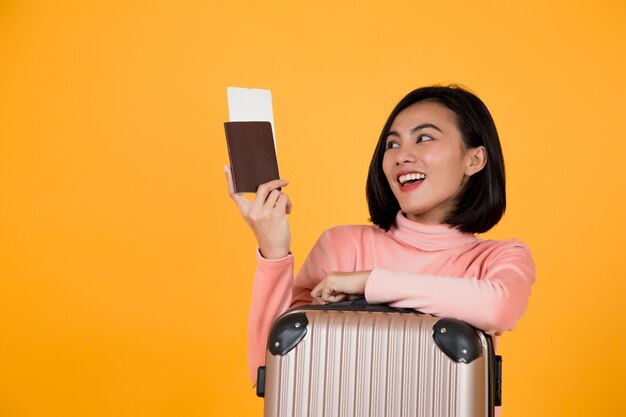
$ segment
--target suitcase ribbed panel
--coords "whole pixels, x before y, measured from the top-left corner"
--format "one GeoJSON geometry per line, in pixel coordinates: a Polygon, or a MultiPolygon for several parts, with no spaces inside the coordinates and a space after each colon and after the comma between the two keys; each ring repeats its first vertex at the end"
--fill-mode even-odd
{"type": "Polygon", "coordinates": [[[431,417],[436,416],[459,417],[487,416],[488,365],[485,353],[470,364],[457,364],[440,351],[432,339],[433,327],[438,319],[428,315],[390,313],[306,311],[309,322],[306,336],[293,350],[284,356],[267,354],[265,410],[265,417],[431,417]]]}

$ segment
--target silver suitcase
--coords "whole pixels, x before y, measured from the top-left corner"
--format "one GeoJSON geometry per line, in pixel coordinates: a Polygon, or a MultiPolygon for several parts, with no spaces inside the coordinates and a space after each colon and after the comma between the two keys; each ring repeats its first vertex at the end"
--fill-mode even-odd
{"type": "Polygon", "coordinates": [[[265,367],[259,368],[257,394],[265,398],[264,417],[417,417],[494,417],[494,407],[501,404],[501,357],[495,355],[491,337],[459,320],[439,318],[409,309],[397,309],[386,306],[370,305],[361,300],[324,305],[303,306],[289,310],[276,320],[268,336],[268,349],[265,367]]]}

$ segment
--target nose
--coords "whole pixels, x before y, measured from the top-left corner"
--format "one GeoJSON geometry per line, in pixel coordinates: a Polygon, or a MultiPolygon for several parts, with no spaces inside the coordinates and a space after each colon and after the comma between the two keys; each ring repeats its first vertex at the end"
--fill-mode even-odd
{"type": "Polygon", "coordinates": [[[397,150],[396,155],[396,165],[401,165],[401,164],[414,162],[416,161],[416,157],[413,151],[414,150],[407,146],[402,146],[397,150]]]}

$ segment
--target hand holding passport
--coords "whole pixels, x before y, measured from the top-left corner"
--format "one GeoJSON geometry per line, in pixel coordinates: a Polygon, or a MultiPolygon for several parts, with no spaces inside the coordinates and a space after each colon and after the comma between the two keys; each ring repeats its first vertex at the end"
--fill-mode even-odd
{"type": "Polygon", "coordinates": [[[241,212],[242,216],[253,232],[257,240],[261,256],[270,259],[281,259],[290,253],[291,236],[287,216],[291,211],[291,203],[287,195],[281,192],[281,187],[288,185],[288,181],[279,179],[278,167],[273,136],[271,109],[271,97],[268,90],[236,89],[229,87],[229,108],[231,121],[224,123],[231,168],[225,167],[225,171],[229,194],[241,212]],[[252,201],[240,194],[244,193],[257,193],[252,201]],[[266,113],[258,115],[260,107],[266,113]],[[266,111],[269,103],[269,117],[266,111]]]}

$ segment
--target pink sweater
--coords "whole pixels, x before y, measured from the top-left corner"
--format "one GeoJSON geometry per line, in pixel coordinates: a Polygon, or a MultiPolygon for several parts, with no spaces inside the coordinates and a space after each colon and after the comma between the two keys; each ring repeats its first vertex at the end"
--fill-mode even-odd
{"type": "Polygon", "coordinates": [[[529,249],[524,243],[514,239],[501,241],[485,240],[471,234],[461,232],[446,225],[425,225],[408,220],[399,211],[395,225],[387,232],[373,225],[339,226],[325,231],[310,252],[294,281],[293,276],[293,254],[278,260],[264,259],[258,252],[249,322],[249,342],[248,361],[251,380],[256,383],[257,368],[265,363],[267,334],[274,320],[288,308],[313,302],[310,292],[330,271],[344,272],[372,270],[365,288],[365,297],[369,303],[386,303],[393,306],[414,308],[433,315],[460,319],[493,335],[499,335],[508,330],[512,330],[525,311],[535,278],[535,268],[529,249]]]}

